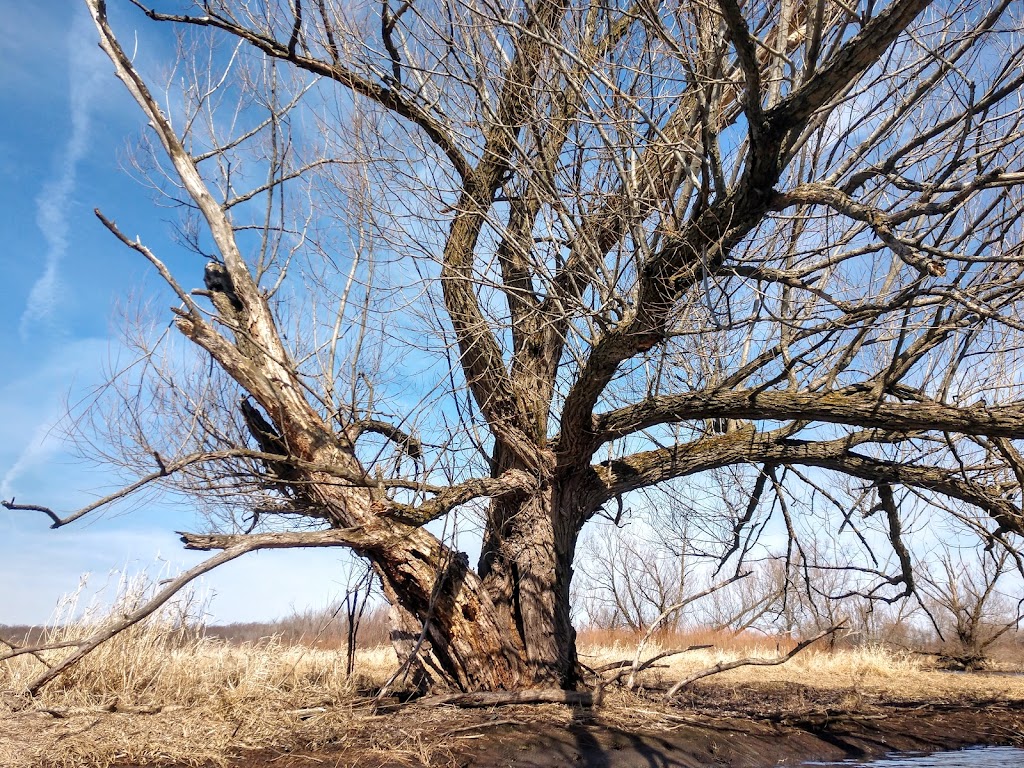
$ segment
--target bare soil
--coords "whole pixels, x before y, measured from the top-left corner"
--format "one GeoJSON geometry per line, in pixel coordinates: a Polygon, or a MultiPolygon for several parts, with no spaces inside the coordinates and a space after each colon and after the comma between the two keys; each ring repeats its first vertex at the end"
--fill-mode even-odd
{"type": "Polygon", "coordinates": [[[269,749],[228,761],[229,768],[406,768],[410,766],[456,766],[460,768],[555,768],[561,766],[586,766],[590,768],[764,768],[781,765],[799,765],[806,761],[873,757],[896,751],[935,751],[979,745],[1024,745],[1024,702],[998,699],[950,698],[940,701],[898,700],[852,690],[821,690],[797,685],[697,686],[679,706],[666,707],[646,697],[614,693],[604,705],[592,710],[551,705],[471,710],[406,705],[380,718],[381,735],[416,734],[398,750],[348,740],[299,754],[269,749]]]}

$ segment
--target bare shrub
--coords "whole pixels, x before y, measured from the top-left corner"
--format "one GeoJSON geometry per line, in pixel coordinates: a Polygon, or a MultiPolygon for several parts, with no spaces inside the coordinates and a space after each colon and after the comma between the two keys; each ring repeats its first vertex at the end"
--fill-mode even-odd
{"type": "Polygon", "coordinates": [[[920,585],[925,606],[939,640],[939,653],[948,664],[965,669],[981,668],[987,663],[991,650],[999,640],[1018,630],[1024,614],[1024,597],[1019,596],[1020,583],[1013,558],[1009,552],[961,553],[947,548],[937,562],[925,564],[921,570],[920,585]],[[1007,588],[1014,588],[1013,594],[1007,588]]]}

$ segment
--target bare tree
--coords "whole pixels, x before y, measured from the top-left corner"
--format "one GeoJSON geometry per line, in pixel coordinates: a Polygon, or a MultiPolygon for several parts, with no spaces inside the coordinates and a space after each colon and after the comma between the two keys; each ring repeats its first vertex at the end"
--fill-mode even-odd
{"type": "Polygon", "coordinates": [[[1008,632],[1017,630],[1024,615],[1024,598],[1014,598],[1006,590],[1005,583],[1013,577],[1014,564],[1009,552],[984,553],[980,558],[971,553],[955,555],[947,548],[938,564],[922,567],[920,577],[922,598],[934,627],[944,646],[944,656],[959,668],[974,669],[984,666],[990,647],[1008,632]]]}
{"type": "Polygon", "coordinates": [[[360,628],[365,611],[372,595],[374,586],[372,569],[367,568],[361,571],[348,573],[349,577],[345,586],[345,593],[338,606],[337,613],[344,612],[345,622],[346,652],[346,673],[351,677],[355,670],[357,643],[360,628]]]}
{"type": "Polygon", "coordinates": [[[626,628],[634,632],[645,632],[659,617],[658,626],[667,631],[678,629],[682,605],[677,610],[670,607],[680,603],[692,589],[685,551],[673,551],[657,541],[649,541],[640,535],[604,526],[583,542],[578,559],[577,580],[588,606],[588,618],[593,625],[605,629],[626,628]]]}
{"type": "MultiPolygon", "coordinates": [[[[429,0],[354,6],[335,0],[204,0],[190,13],[164,13],[133,0],[121,4],[180,34],[174,94],[156,92],[118,41],[102,0],[87,0],[103,48],[149,124],[138,155],[155,188],[180,210],[179,239],[193,261],[163,258],[101,213],[102,224],[155,268],[175,293],[173,334],[136,334],[139,362],[118,375],[96,445],[132,477],[124,490],[67,515],[10,500],[8,507],[42,510],[58,527],[148,487],[164,487],[203,500],[219,532],[182,535],[187,548],[224,551],[208,567],[263,547],[343,546],[371,560],[423,670],[437,682],[468,690],[576,684],[578,667],[569,601],[575,547],[586,521],[630,492],[731,467],[750,499],[717,526],[738,554],[775,518],[799,541],[808,497],[854,542],[872,543],[862,528],[879,525],[899,564],[907,562],[896,499],[904,492],[971,521],[981,536],[1007,543],[1024,531],[1020,504],[1024,402],[1020,401],[1022,142],[1020,6],[1011,0],[893,0],[852,4],[828,0],[686,3],[429,0]],[[483,510],[483,543],[478,568],[424,526],[469,505],[483,510]],[[845,488],[885,514],[854,515],[836,488],[845,488]]],[[[877,567],[879,588],[901,591],[912,575],[877,567]]]]}

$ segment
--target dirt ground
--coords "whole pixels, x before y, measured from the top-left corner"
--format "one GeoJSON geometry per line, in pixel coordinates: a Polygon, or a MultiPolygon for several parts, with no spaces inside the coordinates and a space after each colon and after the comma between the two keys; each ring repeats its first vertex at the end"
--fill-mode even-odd
{"type": "Polygon", "coordinates": [[[1020,744],[1024,739],[1024,708],[1017,704],[1010,708],[994,706],[986,710],[952,706],[906,709],[887,708],[869,713],[824,713],[780,722],[742,717],[696,717],[680,712],[678,725],[663,730],[627,729],[585,718],[565,729],[544,729],[523,743],[522,734],[509,725],[504,732],[493,733],[465,752],[461,766],[518,766],[522,768],[547,768],[557,766],[586,766],[590,768],[652,768],[656,766],[758,768],[781,765],[798,765],[808,760],[836,760],[871,757],[894,751],[932,751],[984,744],[1020,744]]]}
{"type": "Polygon", "coordinates": [[[902,700],[851,690],[822,690],[795,684],[770,686],[697,686],[679,706],[667,707],[645,696],[613,695],[599,708],[585,709],[552,705],[471,710],[407,705],[377,717],[378,740],[345,739],[310,752],[296,753],[283,749],[258,751],[227,761],[229,768],[406,768],[410,766],[451,766],[455,768],[556,768],[560,766],[585,766],[589,768],[757,768],[877,756],[894,751],[933,751],[979,745],[1024,745],[1024,701],[944,696],[942,701],[902,700]]]}

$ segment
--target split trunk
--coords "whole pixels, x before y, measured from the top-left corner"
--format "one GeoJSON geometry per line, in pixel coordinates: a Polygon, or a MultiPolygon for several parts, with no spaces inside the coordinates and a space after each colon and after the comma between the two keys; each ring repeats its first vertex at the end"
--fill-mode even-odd
{"type": "Polygon", "coordinates": [[[374,564],[392,608],[393,638],[401,659],[409,661],[409,679],[420,688],[453,688],[466,691],[503,690],[536,687],[576,687],[578,667],[569,598],[573,559],[578,531],[579,511],[564,501],[564,494],[550,488],[534,496],[492,502],[479,567],[473,572],[466,556],[447,547],[428,531],[413,529],[381,537],[382,544],[363,551],[374,564]]]}

